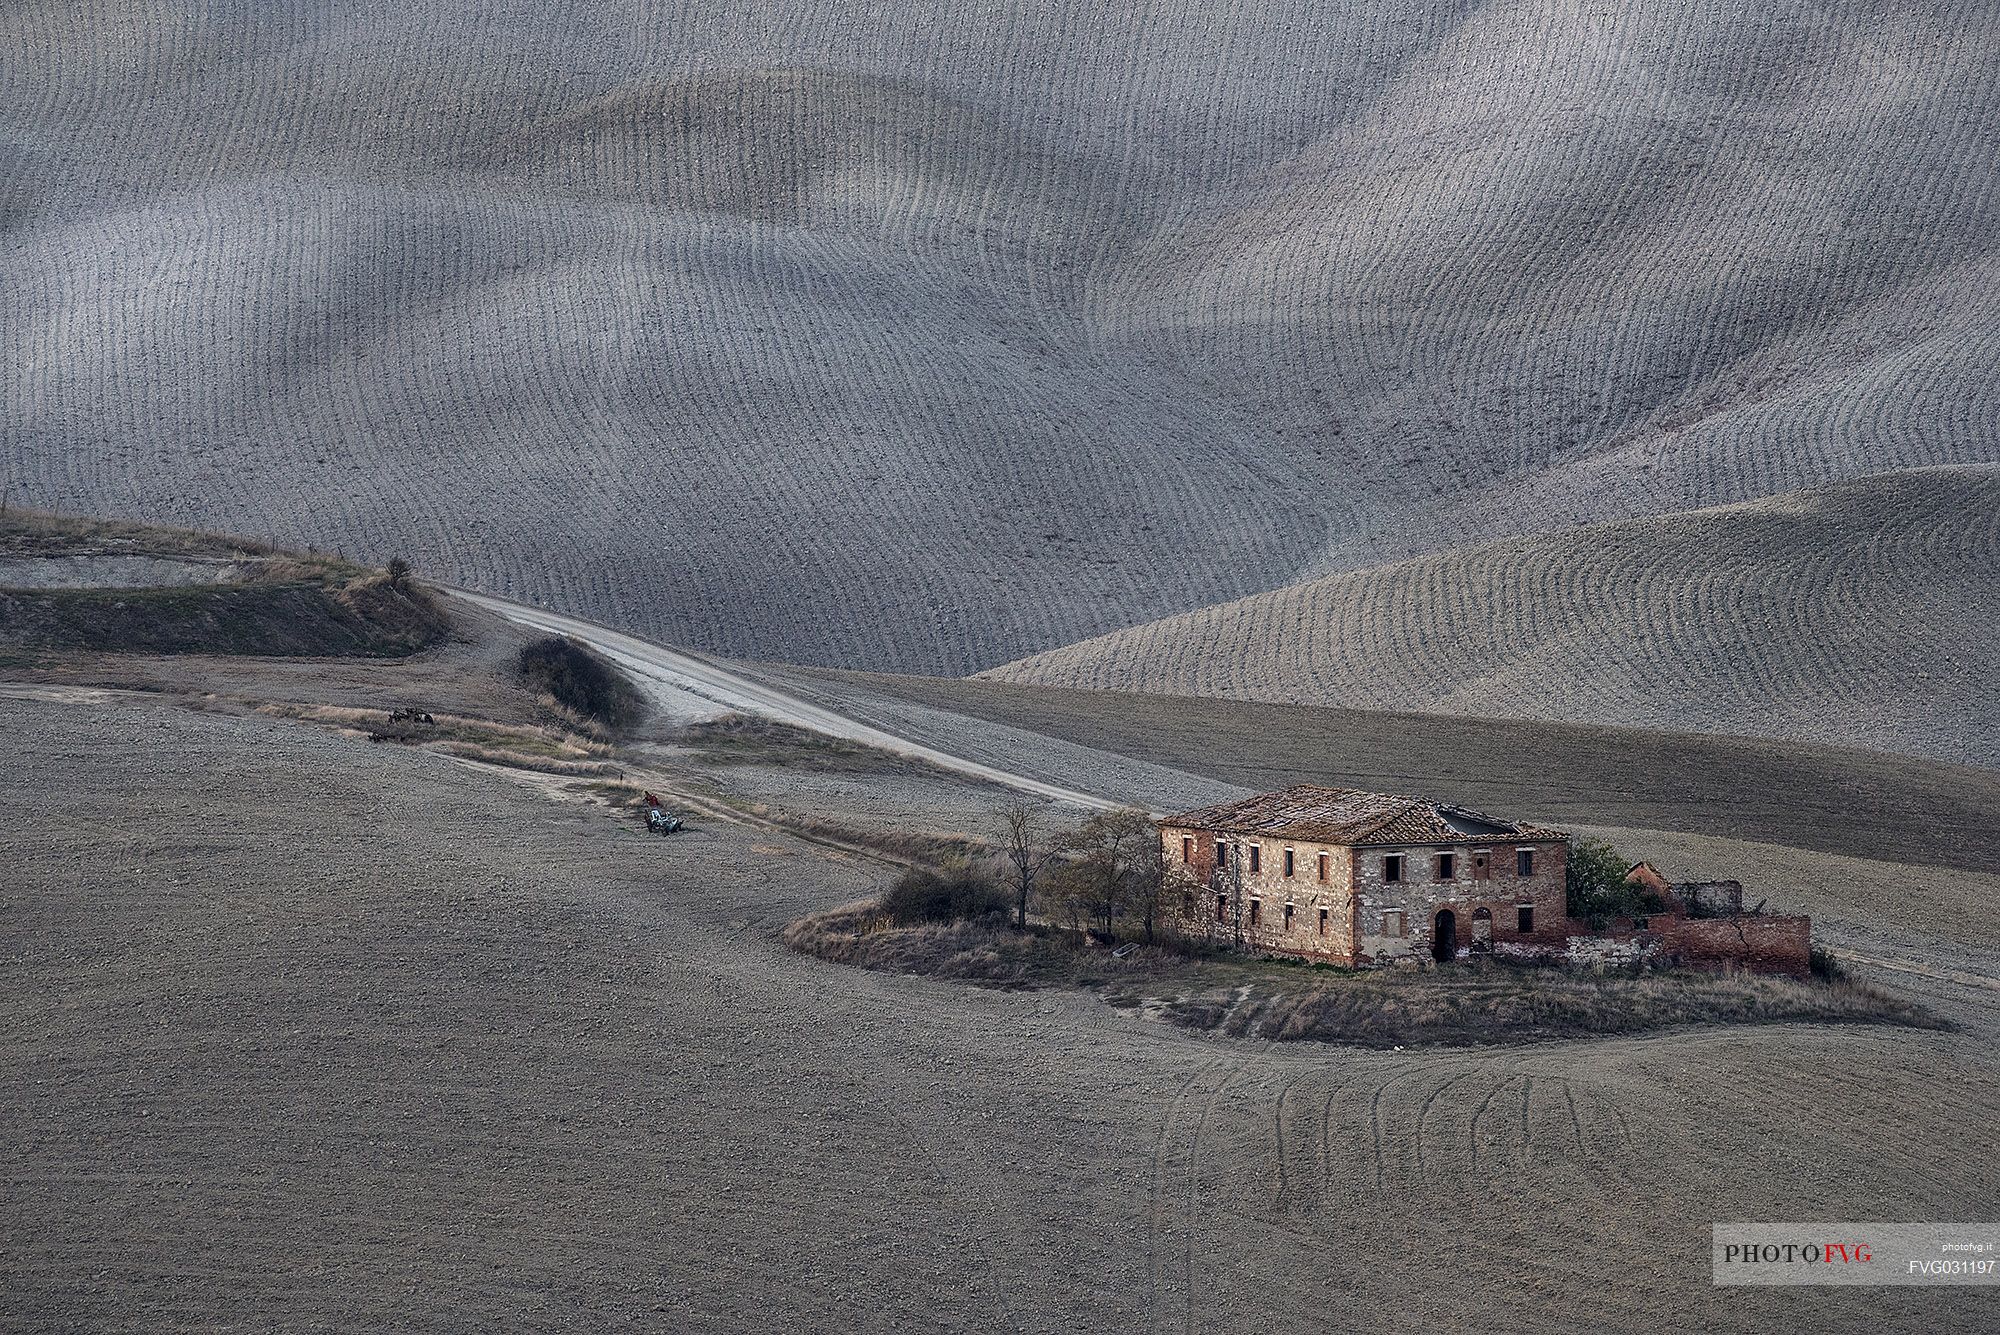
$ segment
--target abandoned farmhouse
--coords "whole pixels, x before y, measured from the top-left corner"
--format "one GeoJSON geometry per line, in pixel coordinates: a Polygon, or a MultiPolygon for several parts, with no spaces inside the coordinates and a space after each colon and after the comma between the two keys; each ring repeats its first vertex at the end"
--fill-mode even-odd
{"type": "Polygon", "coordinates": [[[1616,921],[1597,928],[1566,917],[1566,832],[1493,818],[1464,808],[1421,799],[1302,784],[1279,792],[1181,813],[1160,822],[1164,857],[1187,871],[1179,909],[1184,929],[1246,949],[1344,965],[1453,960],[1475,954],[1606,962],[1653,959],[1736,965],[1773,972],[1804,973],[1809,959],[1809,921],[1802,917],[1742,913],[1740,887],[1729,881],[1677,887],[1645,863],[1630,874],[1660,909],[1643,918],[1616,921]]]}

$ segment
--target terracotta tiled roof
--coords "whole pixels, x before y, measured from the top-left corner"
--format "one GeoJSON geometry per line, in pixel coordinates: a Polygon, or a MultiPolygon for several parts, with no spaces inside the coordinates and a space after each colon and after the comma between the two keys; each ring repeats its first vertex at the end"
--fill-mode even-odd
{"type": "Polygon", "coordinates": [[[1165,819],[1162,825],[1240,834],[1262,834],[1335,844],[1448,844],[1565,839],[1562,831],[1492,818],[1466,808],[1411,797],[1376,794],[1352,789],[1299,785],[1285,790],[1182,813],[1165,819]]]}

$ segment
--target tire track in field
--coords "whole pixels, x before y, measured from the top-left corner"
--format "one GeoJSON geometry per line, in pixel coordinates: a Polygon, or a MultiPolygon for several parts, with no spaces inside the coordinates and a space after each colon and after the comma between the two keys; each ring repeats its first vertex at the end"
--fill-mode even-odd
{"type": "MultiPolygon", "coordinates": [[[[1169,1199],[1173,1180],[1186,1170],[1185,1166],[1177,1173],[1172,1164],[1180,1153],[1177,1143],[1189,1103],[1211,1075],[1228,1065],[1230,1057],[1215,1057],[1198,1066],[1176,1088],[1163,1115],[1151,1156],[1146,1264],[1148,1280],[1148,1329],[1157,1332],[1165,1327],[1161,1307],[1163,1238],[1175,1231],[1166,1222],[1173,1205],[1169,1199]]],[[[1184,1216],[1180,1227],[1189,1227],[1184,1216]]]]}
{"type": "Polygon", "coordinates": [[[1218,1100],[1230,1084],[1268,1056],[1270,1050],[1269,1046],[1235,1060],[1209,1090],[1203,1100],[1189,1137],[1182,1221],[1184,1236],[1182,1278],[1185,1289],[1185,1332],[1194,1335],[1198,1326],[1196,1269],[1201,1204],[1203,1135],[1208,1128],[1218,1100]]]}
{"type": "Polygon", "coordinates": [[[1468,1135],[1470,1146],[1470,1168],[1476,1172],[1479,1160],[1479,1143],[1478,1132],[1480,1122],[1501,1093],[1512,1085],[1516,1079],[1526,1080],[1525,1076],[1513,1073],[1495,1082],[1474,1112],[1469,1124],[1468,1135]]]}
{"type": "Polygon", "coordinates": [[[1424,1097],[1418,1105],[1413,1143],[1415,1151],[1417,1177],[1421,1180],[1428,1175],[1424,1146],[1427,1121],[1433,1108],[1446,1092],[1479,1072],[1469,1069],[1450,1076],[1424,1097]]]}

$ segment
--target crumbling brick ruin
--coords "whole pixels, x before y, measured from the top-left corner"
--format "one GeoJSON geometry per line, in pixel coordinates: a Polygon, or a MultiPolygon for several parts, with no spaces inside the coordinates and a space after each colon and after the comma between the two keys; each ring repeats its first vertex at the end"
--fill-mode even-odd
{"type": "Polygon", "coordinates": [[[1501,820],[1458,806],[1348,789],[1304,785],[1183,813],[1159,822],[1165,859],[1178,874],[1180,927],[1187,933],[1247,950],[1346,965],[1442,962],[1481,954],[1601,964],[1655,960],[1803,975],[1809,967],[1809,919],[1742,911],[1742,886],[1732,881],[1674,884],[1643,862],[1627,874],[1661,907],[1643,918],[1620,920],[1600,930],[1566,916],[1567,835],[1560,830],[1501,820]]]}

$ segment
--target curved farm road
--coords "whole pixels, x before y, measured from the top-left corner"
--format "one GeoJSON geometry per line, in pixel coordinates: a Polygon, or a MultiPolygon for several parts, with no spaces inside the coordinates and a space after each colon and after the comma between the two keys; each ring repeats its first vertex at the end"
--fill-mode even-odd
{"type": "Polygon", "coordinates": [[[706,658],[577,618],[447,585],[452,596],[473,603],[519,625],[581,641],[628,672],[664,717],[692,721],[734,713],[752,714],[894,753],[995,785],[1088,809],[1109,809],[1119,805],[1104,798],[1009,771],[889,733],[730,670],[706,658]]]}

